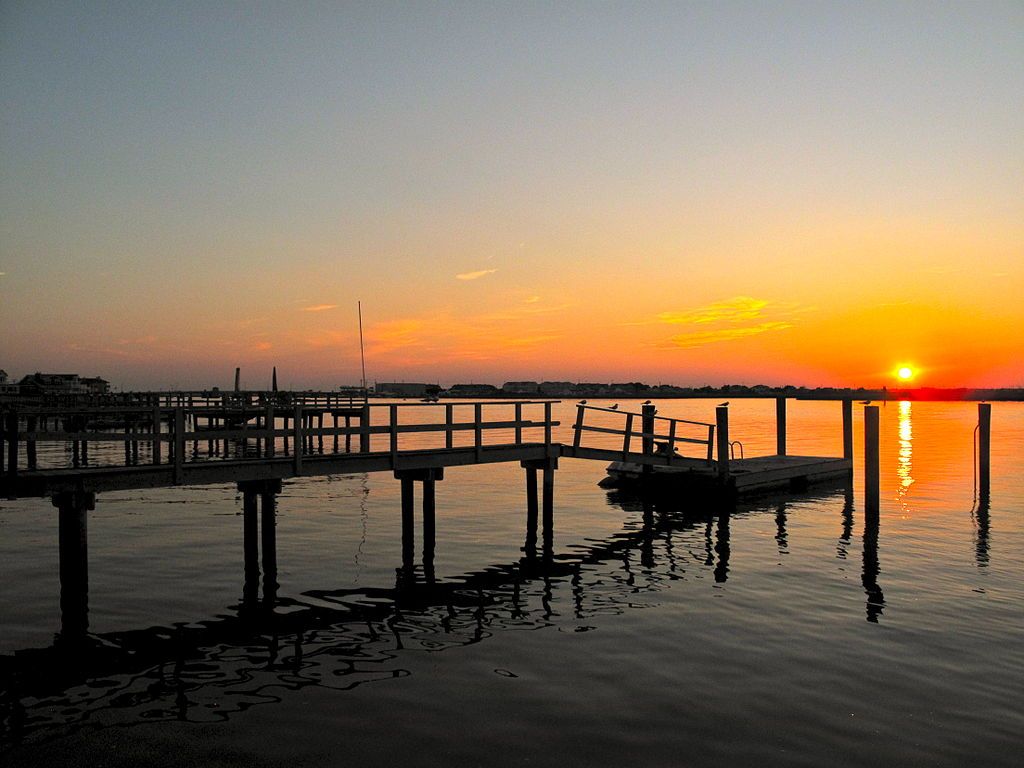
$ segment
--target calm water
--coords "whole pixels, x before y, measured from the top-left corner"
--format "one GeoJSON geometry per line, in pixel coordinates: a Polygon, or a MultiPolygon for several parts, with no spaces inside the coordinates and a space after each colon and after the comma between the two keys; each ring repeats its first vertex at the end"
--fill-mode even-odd
{"type": "MultiPolygon", "coordinates": [[[[56,513],[47,500],[0,501],[0,757],[4,765],[488,765],[1019,765],[1024,724],[1024,405],[993,406],[993,489],[989,509],[974,501],[972,436],[977,410],[973,404],[888,403],[882,410],[882,510],[877,533],[863,528],[859,412],[854,487],[756,501],[728,511],[683,504],[676,510],[645,507],[640,499],[597,488],[603,465],[565,459],[556,475],[554,562],[547,567],[524,561],[524,472],[515,464],[447,470],[438,488],[436,584],[396,590],[396,568],[401,562],[398,483],[386,474],[302,479],[286,483],[278,504],[279,604],[273,615],[242,611],[241,501],[233,486],[102,494],[90,519],[90,628],[98,647],[86,664],[47,651],[59,626],[56,513]]],[[[842,452],[839,404],[790,402],[790,453],[831,455],[842,452]]],[[[731,406],[731,430],[749,456],[774,450],[774,402],[738,401],[731,406]]],[[[659,404],[660,414],[712,421],[713,402],[670,401],[659,404]]],[[[557,406],[563,424],[572,424],[573,407],[557,406]]]]}

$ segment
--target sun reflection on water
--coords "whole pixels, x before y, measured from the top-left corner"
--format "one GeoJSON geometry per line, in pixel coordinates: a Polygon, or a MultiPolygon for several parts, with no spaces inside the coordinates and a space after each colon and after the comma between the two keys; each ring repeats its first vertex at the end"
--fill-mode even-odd
{"type": "Polygon", "coordinates": [[[897,491],[897,496],[905,510],[907,506],[905,498],[914,482],[912,474],[913,438],[912,413],[912,402],[902,400],[899,404],[899,416],[898,429],[899,445],[897,474],[899,478],[899,487],[897,491]]]}

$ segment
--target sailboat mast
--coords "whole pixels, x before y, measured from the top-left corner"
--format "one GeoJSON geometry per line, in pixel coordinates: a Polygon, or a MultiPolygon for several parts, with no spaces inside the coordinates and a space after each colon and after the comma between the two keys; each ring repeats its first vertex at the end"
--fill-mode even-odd
{"type": "Polygon", "coordinates": [[[361,301],[357,302],[359,322],[360,350],[361,358],[362,382],[362,387],[365,392],[366,389],[366,382],[365,359],[363,339],[363,330],[361,308],[361,301]]]}

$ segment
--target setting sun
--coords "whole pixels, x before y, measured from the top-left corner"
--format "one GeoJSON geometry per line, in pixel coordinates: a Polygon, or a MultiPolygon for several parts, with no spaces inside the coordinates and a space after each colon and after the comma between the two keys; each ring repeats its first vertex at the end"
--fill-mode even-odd
{"type": "Polygon", "coordinates": [[[913,378],[914,372],[912,368],[906,366],[902,366],[897,371],[897,376],[899,380],[904,381],[908,381],[913,378]]]}

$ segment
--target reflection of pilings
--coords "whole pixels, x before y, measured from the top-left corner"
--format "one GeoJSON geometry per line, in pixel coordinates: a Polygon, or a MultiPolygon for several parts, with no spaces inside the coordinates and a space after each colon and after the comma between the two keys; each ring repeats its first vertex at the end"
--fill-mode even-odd
{"type": "Polygon", "coordinates": [[[526,488],[527,502],[526,537],[524,552],[527,557],[531,559],[536,557],[538,514],[538,492],[537,469],[531,466],[526,468],[526,488]]]}
{"type": "Polygon", "coordinates": [[[243,537],[244,573],[243,604],[248,607],[254,603],[260,575],[260,561],[257,540],[262,549],[263,590],[265,603],[272,606],[276,599],[278,587],[277,576],[276,531],[276,498],[282,487],[281,480],[271,480],[241,481],[237,486],[243,497],[243,537]],[[257,509],[259,505],[259,530],[257,526],[257,509]]]}
{"type": "Polygon", "coordinates": [[[280,490],[279,480],[276,486],[269,484],[261,491],[261,520],[264,601],[272,604],[276,598],[278,586],[277,577],[276,532],[276,495],[280,490]]]}
{"type": "Polygon", "coordinates": [[[851,488],[847,488],[844,492],[844,502],[841,514],[842,516],[842,531],[837,546],[837,558],[846,559],[848,548],[852,537],[854,496],[851,488]]]}
{"type": "Polygon", "coordinates": [[[879,523],[877,515],[865,514],[863,545],[863,561],[862,582],[866,596],[866,613],[868,622],[877,623],[885,605],[883,592],[877,581],[880,570],[878,551],[879,523]]]}
{"type": "Polygon", "coordinates": [[[786,526],[787,518],[785,504],[780,504],[777,509],[775,520],[777,529],[775,538],[779,554],[788,554],[788,542],[786,526]]]}
{"type": "Polygon", "coordinates": [[[987,567],[989,562],[990,503],[987,498],[981,501],[974,513],[976,525],[975,553],[976,565],[980,568],[987,567]]]}
{"type": "Polygon", "coordinates": [[[52,502],[59,512],[59,568],[61,591],[60,601],[61,611],[61,639],[70,639],[84,636],[88,628],[88,569],[87,512],[95,508],[95,494],[86,492],[71,491],[54,494],[52,502]]]}
{"type": "Polygon", "coordinates": [[[423,558],[424,572],[428,582],[434,581],[434,558],[436,542],[436,491],[435,482],[444,478],[443,468],[427,468],[412,470],[395,470],[394,475],[401,483],[402,544],[402,567],[400,575],[414,579],[414,510],[415,500],[413,483],[417,481],[422,482],[423,550],[423,558]]]}
{"type": "Polygon", "coordinates": [[[730,548],[730,511],[722,510],[718,516],[715,550],[718,556],[718,562],[714,570],[714,576],[716,583],[723,583],[727,581],[729,568],[730,548]]]}
{"type": "Polygon", "coordinates": [[[554,477],[558,464],[557,458],[552,457],[538,460],[522,461],[521,466],[527,470],[527,539],[525,549],[528,557],[535,555],[537,506],[537,469],[542,472],[542,497],[541,501],[543,556],[549,560],[553,551],[553,515],[554,477]]]}

